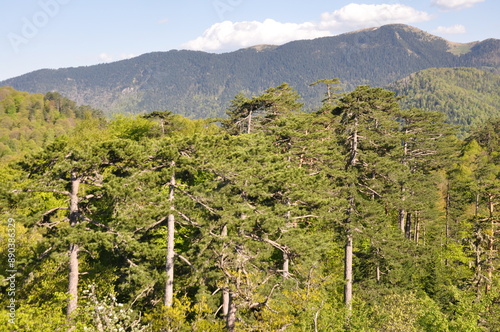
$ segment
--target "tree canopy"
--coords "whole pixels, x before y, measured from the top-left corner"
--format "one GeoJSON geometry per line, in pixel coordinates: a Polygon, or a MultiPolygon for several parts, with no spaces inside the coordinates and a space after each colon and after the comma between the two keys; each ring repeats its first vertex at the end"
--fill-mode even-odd
{"type": "Polygon", "coordinates": [[[465,139],[458,139],[456,128],[447,124],[442,113],[413,108],[404,109],[393,92],[365,85],[343,94],[332,93],[338,79],[318,80],[326,91],[322,106],[312,112],[304,112],[298,93],[285,83],[267,89],[257,96],[236,95],[219,127],[213,120],[191,120],[167,111],[103,119],[96,110],[80,108],[56,94],[32,95],[1,89],[0,114],[9,133],[2,141],[9,149],[0,160],[0,211],[4,220],[0,227],[2,239],[15,233],[15,255],[2,240],[2,257],[11,257],[12,266],[1,264],[0,324],[10,330],[149,331],[495,331],[500,323],[498,253],[500,180],[499,119],[494,117],[475,127],[465,139]],[[42,136],[25,145],[25,136],[32,132],[42,136]],[[24,125],[27,133],[11,134],[24,125]],[[58,127],[63,122],[73,126],[58,127]]]}

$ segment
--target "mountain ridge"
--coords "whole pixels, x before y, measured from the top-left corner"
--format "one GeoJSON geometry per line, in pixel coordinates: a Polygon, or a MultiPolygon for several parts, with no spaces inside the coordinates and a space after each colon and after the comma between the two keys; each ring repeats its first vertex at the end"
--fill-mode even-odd
{"type": "Polygon", "coordinates": [[[167,109],[191,117],[221,116],[232,98],[240,91],[248,95],[261,93],[264,89],[287,82],[300,93],[308,107],[315,107],[320,103],[322,91],[309,88],[309,84],[321,79],[339,77],[346,91],[360,84],[384,86],[417,71],[434,67],[482,67],[494,72],[500,69],[500,40],[492,39],[464,44],[454,43],[407,25],[394,24],[351,32],[331,37],[294,41],[281,45],[260,45],[220,54],[199,51],[179,50],[147,53],[131,59],[91,66],[54,69],[42,69],[0,82],[0,86],[9,85],[16,89],[36,93],[56,91],[80,104],[88,104],[107,113],[136,113],[167,109]]]}

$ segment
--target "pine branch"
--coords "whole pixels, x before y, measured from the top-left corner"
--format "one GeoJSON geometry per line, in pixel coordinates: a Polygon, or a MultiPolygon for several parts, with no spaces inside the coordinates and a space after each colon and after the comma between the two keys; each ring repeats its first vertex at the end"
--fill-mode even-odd
{"type": "Polygon", "coordinates": [[[217,212],[212,208],[207,205],[197,198],[187,192],[179,187],[178,185],[173,186],[178,190],[180,191],[191,199],[197,203],[201,205],[211,213],[215,215],[219,216],[218,212],[217,212]]]}
{"type": "Polygon", "coordinates": [[[194,221],[186,215],[185,214],[181,212],[176,209],[175,210],[183,219],[187,221],[193,226],[200,228],[203,226],[194,221]]]}
{"type": "Polygon", "coordinates": [[[183,261],[191,268],[196,271],[196,269],[193,264],[189,262],[190,261],[185,258],[185,257],[178,253],[174,253],[176,254],[174,255],[178,257],[183,261]]]}
{"type": "Polygon", "coordinates": [[[67,196],[70,196],[70,192],[68,191],[62,191],[54,189],[32,189],[26,188],[22,190],[14,190],[11,192],[15,193],[26,192],[45,193],[55,193],[67,196]]]}
{"type": "Polygon", "coordinates": [[[133,233],[136,233],[142,230],[145,230],[146,232],[155,227],[163,222],[168,218],[166,217],[162,217],[162,218],[155,222],[151,224],[146,227],[142,227],[135,230],[133,233]]]}

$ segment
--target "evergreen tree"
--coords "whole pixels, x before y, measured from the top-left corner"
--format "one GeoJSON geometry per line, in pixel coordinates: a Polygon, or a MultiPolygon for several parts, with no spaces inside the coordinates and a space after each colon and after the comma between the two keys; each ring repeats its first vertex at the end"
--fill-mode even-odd
{"type": "Polygon", "coordinates": [[[391,175],[400,167],[395,163],[394,156],[399,147],[398,123],[394,120],[396,113],[399,109],[394,93],[378,88],[372,88],[368,86],[359,86],[356,90],[340,98],[338,106],[332,111],[340,117],[339,134],[339,141],[346,156],[345,165],[344,194],[347,200],[344,223],[345,245],[344,272],[345,282],[344,300],[347,307],[350,311],[352,307],[354,231],[362,228],[367,231],[371,224],[375,224],[384,219],[381,215],[383,210],[374,206],[373,202],[379,201],[383,203],[386,193],[394,184],[394,180],[391,175]]]}

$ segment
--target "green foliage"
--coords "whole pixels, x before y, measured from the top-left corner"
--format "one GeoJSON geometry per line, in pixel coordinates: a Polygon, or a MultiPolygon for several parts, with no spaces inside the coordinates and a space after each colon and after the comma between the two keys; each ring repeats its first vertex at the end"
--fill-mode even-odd
{"type": "MultiPolygon", "coordinates": [[[[401,108],[393,92],[364,85],[344,95],[327,97],[317,112],[303,113],[298,94],[285,83],[254,97],[235,96],[229,119],[220,128],[205,120],[191,120],[167,111],[134,117],[119,116],[108,121],[91,116],[78,119],[72,129],[42,144],[29,155],[12,155],[13,162],[0,161],[0,212],[4,219],[15,218],[18,263],[15,326],[6,321],[6,268],[1,265],[1,323],[14,330],[58,331],[73,326],[76,331],[265,331],[494,331],[498,323],[499,280],[498,269],[498,201],[500,197],[499,128],[497,118],[477,127],[467,140],[459,141],[441,113],[401,108]],[[79,244],[78,309],[68,320],[64,314],[68,299],[68,245],[79,244]],[[175,216],[174,305],[163,306],[166,278],[167,216],[175,216]],[[347,307],[344,302],[344,251],[349,235],[353,240],[353,298],[347,307]],[[250,133],[237,122],[248,119],[250,109],[255,112],[250,133]],[[78,191],[73,192],[75,179],[79,181],[78,191]],[[401,215],[406,215],[402,230],[401,215]]],[[[21,110],[29,95],[5,89],[4,116],[11,117],[21,110]]],[[[74,105],[54,93],[41,100],[54,112],[62,112],[71,119],[74,105]]],[[[8,226],[2,223],[0,236],[5,239],[8,226]]],[[[3,258],[8,254],[8,247],[0,248],[3,258]]],[[[337,79],[319,82],[337,84],[337,79]]]]}
{"type": "Polygon", "coordinates": [[[33,94],[17,91],[9,87],[1,87],[0,92],[0,159],[10,159],[16,154],[37,151],[42,147],[53,142],[56,137],[68,133],[82,120],[95,119],[102,119],[102,113],[87,106],[77,106],[74,102],[55,93],[39,94],[33,94]]]}
{"type": "Polygon", "coordinates": [[[491,117],[499,116],[500,102],[500,75],[473,68],[431,68],[413,74],[390,85],[389,88],[401,96],[405,96],[400,103],[405,108],[416,107],[428,111],[436,111],[446,114],[448,123],[459,125],[464,137],[469,129],[484,123],[491,117]]]}

